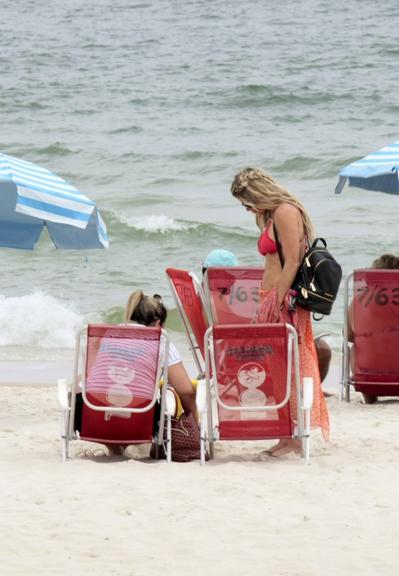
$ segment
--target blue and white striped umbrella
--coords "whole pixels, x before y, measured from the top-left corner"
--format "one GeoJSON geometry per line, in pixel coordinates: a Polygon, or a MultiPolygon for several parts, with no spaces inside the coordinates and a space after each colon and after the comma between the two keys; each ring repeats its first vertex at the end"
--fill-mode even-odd
{"type": "Polygon", "coordinates": [[[77,249],[108,248],[108,239],[106,226],[94,202],[88,198],[67,182],[47,169],[5,154],[0,153],[0,246],[13,248],[32,249],[36,243],[45,225],[56,247],[62,249],[77,249]]]}
{"type": "Polygon", "coordinates": [[[342,190],[347,180],[349,179],[349,185],[370,190],[380,191],[392,194],[399,194],[399,181],[398,177],[399,163],[399,140],[352,163],[341,170],[339,174],[339,181],[335,190],[338,195],[342,190]]]}

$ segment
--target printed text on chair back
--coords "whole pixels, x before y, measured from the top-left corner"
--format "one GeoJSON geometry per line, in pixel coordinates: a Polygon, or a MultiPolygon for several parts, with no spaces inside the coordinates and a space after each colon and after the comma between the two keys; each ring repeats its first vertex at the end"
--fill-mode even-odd
{"type": "Polygon", "coordinates": [[[166,273],[175,289],[181,305],[186,316],[195,339],[203,358],[204,358],[204,336],[207,328],[207,324],[205,318],[205,313],[200,298],[195,289],[193,280],[188,271],[171,268],[167,268],[166,273]]]}
{"type": "Polygon", "coordinates": [[[354,271],[353,280],[354,293],[353,304],[354,343],[354,354],[355,362],[353,379],[357,390],[373,393],[370,387],[375,385],[375,395],[399,395],[399,270],[379,270],[367,269],[354,271]]]}
{"type": "Polygon", "coordinates": [[[214,324],[246,324],[251,323],[256,315],[259,303],[259,289],[261,285],[264,269],[260,268],[230,267],[232,268],[209,268],[206,272],[204,286],[209,299],[214,324]]]}
{"type": "Polygon", "coordinates": [[[123,326],[101,325],[89,325],[87,336],[86,381],[87,398],[95,406],[107,406],[113,408],[134,408],[144,409],[149,406],[148,412],[131,414],[127,413],[97,412],[85,404],[83,408],[81,437],[88,439],[100,438],[109,442],[115,441],[130,443],[150,441],[152,436],[154,408],[150,406],[157,391],[157,378],[161,329],[130,325],[123,326]]]}
{"type": "Polygon", "coordinates": [[[220,439],[259,439],[291,437],[293,429],[288,398],[283,407],[276,409],[253,411],[245,410],[245,406],[250,407],[270,407],[283,403],[287,393],[287,330],[285,325],[276,324],[272,325],[252,324],[254,325],[218,325],[213,327],[213,341],[215,372],[217,376],[219,429],[220,439]],[[244,407],[239,411],[229,410],[229,407],[244,407]]]}

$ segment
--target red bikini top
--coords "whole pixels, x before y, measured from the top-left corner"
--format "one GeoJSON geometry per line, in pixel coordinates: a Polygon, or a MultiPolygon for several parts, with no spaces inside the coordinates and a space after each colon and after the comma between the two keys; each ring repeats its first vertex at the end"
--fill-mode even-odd
{"type": "Polygon", "coordinates": [[[272,225],[272,221],[270,221],[269,225],[264,229],[258,239],[258,250],[261,255],[265,256],[268,254],[272,254],[277,252],[277,245],[275,241],[270,237],[269,232],[270,226],[272,225]]]}

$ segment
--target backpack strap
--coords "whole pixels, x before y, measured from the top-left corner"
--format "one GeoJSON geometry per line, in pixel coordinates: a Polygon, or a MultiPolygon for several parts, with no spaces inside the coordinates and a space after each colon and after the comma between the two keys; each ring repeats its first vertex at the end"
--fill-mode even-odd
{"type": "MultiPolygon", "coordinates": [[[[278,251],[281,268],[283,268],[285,260],[282,251],[282,246],[280,242],[276,226],[275,225],[274,220],[273,223],[273,228],[275,240],[277,247],[277,251],[278,251]]],[[[312,247],[312,248],[316,245],[318,240],[321,240],[324,244],[326,248],[326,243],[324,239],[322,238],[316,238],[311,246],[310,246],[308,237],[305,233],[304,241],[305,239],[305,253],[312,247]]]]}

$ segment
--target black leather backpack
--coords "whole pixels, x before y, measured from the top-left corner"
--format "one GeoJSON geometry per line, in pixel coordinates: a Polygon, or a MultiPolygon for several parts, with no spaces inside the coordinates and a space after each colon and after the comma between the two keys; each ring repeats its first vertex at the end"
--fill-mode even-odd
{"type": "MultiPolygon", "coordinates": [[[[296,291],[296,304],[314,313],[325,315],[329,315],[337,295],[342,277],[342,268],[327,249],[327,244],[324,238],[316,238],[304,256],[291,288],[296,291]]],[[[281,266],[285,265],[281,247],[275,226],[274,230],[281,266]]]]}

